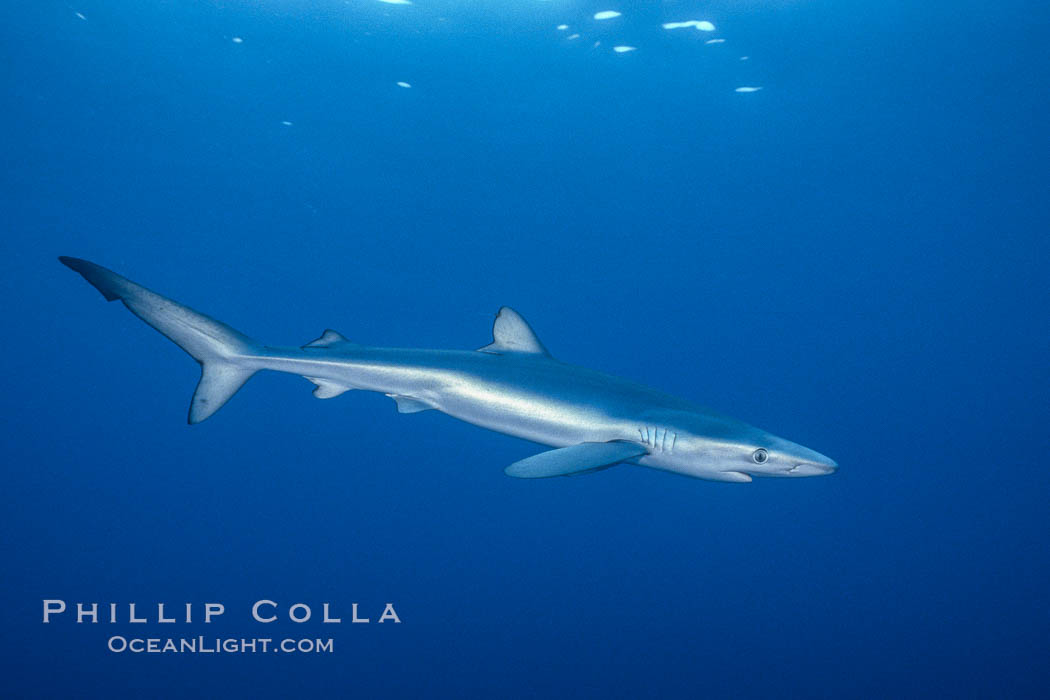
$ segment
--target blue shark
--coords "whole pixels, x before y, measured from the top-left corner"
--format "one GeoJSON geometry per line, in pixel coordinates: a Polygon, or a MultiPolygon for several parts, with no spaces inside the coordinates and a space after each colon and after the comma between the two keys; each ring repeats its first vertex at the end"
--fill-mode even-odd
{"type": "Polygon", "coordinates": [[[474,351],[373,347],[353,342],[331,329],[301,347],[265,346],[227,325],[158,294],[90,261],[62,256],[58,260],[84,277],[110,301],[119,300],[134,314],[178,345],[201,365],[201,377],[190,404],[189,424],[199,423],[217,412],[257,371],[268,370],[300,375],[315,385],[313,396],[327,400],[351,390],[377,391],[393,399],[400,413],[436,410],[465,422],[553,448],[509,465],[505,474],[524,479],[587,474],[623,464],[642,466],[696,478],[728,482],[750,482],[754,476],[797,477],[832,474],[837,462],[815,451],[688,401],[643,385],[554,359],[524,318],[508,306],[500,309],[492,327],[493,342],[474,351]]]}

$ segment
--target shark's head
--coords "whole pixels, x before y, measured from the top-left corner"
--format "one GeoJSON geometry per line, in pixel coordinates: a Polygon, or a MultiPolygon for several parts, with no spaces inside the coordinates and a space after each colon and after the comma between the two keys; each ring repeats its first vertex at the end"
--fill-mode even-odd
{"type": "Polygon", "coordinates": [[[793,477],[826,475],[834,472],[838,466],[835,461],[811,449],[784,439],[763,432],[759,438],[737,444],[732,459],[738,471],[747,474],[761,476],[782,476],[793,477]]]}
{"type": "Polygon", "coordinates": [[[649,459],[642,462],[664,469],[702,478],[732,481],[750,481],[753,476],[797,477],[832,474],[838,466],[835,461],[813,450],[733,419],[713,414],[690,414],[687,420],[669,421],[671,433],[675,436],[671,441],[655,441],[649,459]]]}

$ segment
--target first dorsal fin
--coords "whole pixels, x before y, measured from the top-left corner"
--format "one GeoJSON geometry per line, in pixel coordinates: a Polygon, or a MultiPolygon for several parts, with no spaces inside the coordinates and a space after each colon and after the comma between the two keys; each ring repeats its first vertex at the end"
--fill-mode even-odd
{"type": "Polygon", "coordinates": [[[302,346],[303,349],[310,348],[326,348],[343,344],[353,344],[339,333],[330,329],[326,329],[320,337],[302,346]]]}
{"type": "Polygon", "coordinates": [[[539,354],[549,356],[549,353],[524,318],[511,308],[504,306],[499,311],[493,324],[493,343],[478,349],[479,351],[497,354],[511,352],[539,354]]]}

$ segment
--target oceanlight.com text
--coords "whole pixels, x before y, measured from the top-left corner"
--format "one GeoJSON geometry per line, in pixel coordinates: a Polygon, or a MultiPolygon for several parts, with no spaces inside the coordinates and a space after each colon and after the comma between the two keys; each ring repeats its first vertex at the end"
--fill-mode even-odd
{"type": "Polygon", "coordinates": [[[107,640],[107,649],[114,653],[258,653],[334,653],[334,642],[332,638],[317,638],[287,639],[275,640],[271,638],[224,638],[200,636],[196,637],[168,638],[127,638],[116,634],[107,640]]]}

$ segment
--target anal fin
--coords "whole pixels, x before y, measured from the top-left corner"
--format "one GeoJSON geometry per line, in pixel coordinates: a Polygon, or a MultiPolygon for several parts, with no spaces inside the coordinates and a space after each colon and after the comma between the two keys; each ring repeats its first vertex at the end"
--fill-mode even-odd
{"type": "Polygon", "coordinates": [[[354,388],[328,380],[319,378],[305,377],[317,386],[312,394],[319,399],[326,399],[333,398],[354,388]]]}

